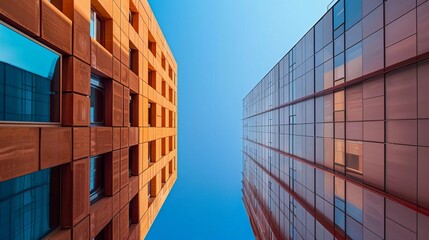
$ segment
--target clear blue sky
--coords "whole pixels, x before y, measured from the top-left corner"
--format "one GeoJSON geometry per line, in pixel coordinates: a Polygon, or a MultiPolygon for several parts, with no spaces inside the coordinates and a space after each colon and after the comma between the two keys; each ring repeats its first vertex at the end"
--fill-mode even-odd
{"type": "Polygon", "coordinates": [[[179,66],[178,75],[178,138],[178,179],[146,238],[152,240],[177,239],[214,239],[218,240],[233,239],[245,240],[254,238],[241,197],[242,140],[242,99],[309,29],[326,11],[330,0],[215,0],[148,0],[152,8],[179,66]]]}

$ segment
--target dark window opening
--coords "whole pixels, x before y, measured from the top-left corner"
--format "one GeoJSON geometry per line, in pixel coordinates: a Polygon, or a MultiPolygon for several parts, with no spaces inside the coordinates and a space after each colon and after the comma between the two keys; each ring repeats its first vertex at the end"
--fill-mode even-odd
{"type": "Polygon", "coordinates": [[[90,121],[92,125],[104,125],[104,110],[105,106],[104,99],[104,84],[102,80],[97,76],[93,75],[91,75],[91,86],[90,107],[90,121]]]}
{"type": "Polygon", "coordinates": [[[95,157],[91,157],[90,162],[90,203],[92,204],[103,198],[104,194],[104,157],[102,156],[97,156],[95,157]]]}

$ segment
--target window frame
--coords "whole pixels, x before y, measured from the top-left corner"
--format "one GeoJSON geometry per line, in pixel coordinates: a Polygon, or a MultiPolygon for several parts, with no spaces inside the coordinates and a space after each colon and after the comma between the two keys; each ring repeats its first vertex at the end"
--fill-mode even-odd
{"type": "Polygon", "coordinates": [[[42,43],[37,41],[37,40],[32,38],[28,35],[16,28],[3,21],[0,18],[0,25],[2,25],[6,27],[25,38],[42,47],[58,55],[59,57],[59,104],[58,108],[59,115],[58,117],[59,121],[42,122],[22,121],[0,121],[1,125],[17,125],[21,126],[30,125],[35,127],[52,126],[62,126],[62,109],[63,111],[62,104],[63,97],[62,84],[62,71],[63,61],[62,54],[55,50],[42,43]]]}

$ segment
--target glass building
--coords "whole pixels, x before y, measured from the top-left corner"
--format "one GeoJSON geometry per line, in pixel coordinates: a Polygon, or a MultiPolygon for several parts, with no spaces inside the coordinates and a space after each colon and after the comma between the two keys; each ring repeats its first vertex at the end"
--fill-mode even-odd
{"type": "Polygon", "coordinates": [[[243,198],[255,235],[259,239],[429,239],[429,157],[429,91],[429,0],[339,0],[327,12],[243,99],[243,198]]]}

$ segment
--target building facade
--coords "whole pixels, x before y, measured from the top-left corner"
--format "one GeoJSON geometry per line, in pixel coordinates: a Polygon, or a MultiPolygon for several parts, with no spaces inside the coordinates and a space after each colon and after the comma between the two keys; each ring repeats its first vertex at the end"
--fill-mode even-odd
{"type": "Polygon", "coordinates": [[[256,238],[261,239],[429,239],[429,157],[429,83],[429,0],[340,0],[334,5],[243,99],[243,198],[256,238]]]}
{"type": "Polygon", "coordinates": [[[0,239],[144,239],[177,178],[177,133],[176,129],[177,109],[177,65],[147,0],[33,0],[17,1],[0,1],[0,239]]]}

